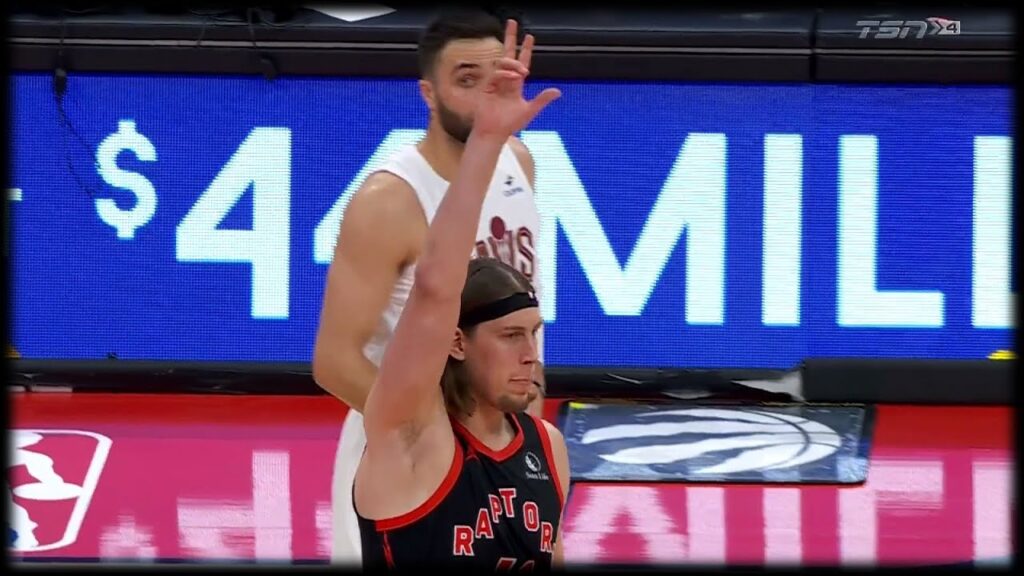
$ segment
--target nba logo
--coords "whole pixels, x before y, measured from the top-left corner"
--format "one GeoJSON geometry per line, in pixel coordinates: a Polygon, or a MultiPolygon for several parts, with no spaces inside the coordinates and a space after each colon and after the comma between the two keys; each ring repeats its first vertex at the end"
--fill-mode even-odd
{"type": "Polygon", "coordinates": [[[74,430],[13,429],[9,436],[11,459],[8,470],[8,500],[10,508],[8,522],[9,550],[18,553],[29,553],[56,549],[72,544],[77,538],[112,444],[109,438],[96,433],[74,430]]]}

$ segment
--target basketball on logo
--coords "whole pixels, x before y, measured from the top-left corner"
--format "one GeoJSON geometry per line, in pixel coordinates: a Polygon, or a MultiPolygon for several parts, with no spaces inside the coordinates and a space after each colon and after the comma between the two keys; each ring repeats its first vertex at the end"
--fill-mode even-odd
{"type": "Polygon", "coordinates": [[[503,219],[496,216],[491,219],[490,226],[492,236],[497,239],[504,239],[507,231],[507,227],[503,219]]]}

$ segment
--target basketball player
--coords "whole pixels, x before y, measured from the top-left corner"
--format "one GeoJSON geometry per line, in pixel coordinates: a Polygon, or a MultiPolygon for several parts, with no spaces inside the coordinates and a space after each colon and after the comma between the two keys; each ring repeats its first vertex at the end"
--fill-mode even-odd
{"type": "MultiPolygon", "coordinates": [[[[424,140],[397,153],[368,177],[347,206],[327,279],[313,359],[313,377],[320,386],[349,405],[335,460],[332,487],[332,562],[358,566],[361,554],[359,529],[352,503],[352,486],[357,464],[366,444],[362,412],[381,359],[412,287],[415,268],[429,225],[456,172],[473,124],[474,107],[486,76],[503,53],[504,30],[500,20],[484,11],[444,14],[426,29],[420,42],[421,94],[431,116],[424,140]]],[[[496,257],[511,264],[535,283],[539,297],[542,291],[534,247],[539,234],[540,217],[533,197],[534,162],[527,148],[516,138],[511,136],[498,157],[484,204],[473,251],[476,255],[496,257]]],[[[539,394],[527,410],[539,416],[544,394],[539,394]]],[[[543,393],[543,372],[538,361],[535,378],[543,393]]]]}
{"type": "Polygon", "coordinates": [[[543,323],[530,281],[513,267],[491,258],[471,259],[480,216],[500,158],[510,136],[525,127],[545,106],[561,95],[556,89],[546,89],[530,102],[523,99],[522,90],[532,55],[533,38],[528,34],[516,59],[516,22],[508,20],[502,55],[479,76],[481,90],[473,100],[474,122],[450,185],[430,224],[415,274],[415,280],[364,407],[365,449],[357,469],[353,493],[360,524],[364,568],[405,568],[440,565],[489,570],[543,571],[561,563],[555,556],[564,496],[568,488],[568,458],[564,439],[554,426],[524,411],[537,392],[532,380],[538,355],[536,335],[543,323]]]}

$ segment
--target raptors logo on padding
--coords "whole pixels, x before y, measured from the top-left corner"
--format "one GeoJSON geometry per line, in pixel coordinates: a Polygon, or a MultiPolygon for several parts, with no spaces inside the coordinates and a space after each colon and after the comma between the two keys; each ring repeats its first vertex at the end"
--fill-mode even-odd
{"type": "Polygon", "coordinates": [[[698,473],[716,474],[787,468],[815,461],[835,453],[842,443],[839,435],[825,425],[800,417],[754,410],[682,409],[643,414],[638,417],[653,421],[649,423],[616,425],[587,431],[581,443],[588,444],[609,440],[642,437],[670,438],[685,434],[700,434],[701,438],[680,438],[676,442],[639,445],[601,454],[602,458],[611,462],[635,464],[665,464],[721,453],[730,453],[727,457],[713,458],[715,462],[695,467],[691,471],[698,473]],[[672,417],[687,417],[687,420],[677,420],[672,417]]]}
{"type": "Polygon", "coordinates": [[[865,480],[867,471],[867,445],[861,438],[871,433],[872,412],[867,407],[802,405],[745,407],[733,406],[691,406],[572,402],[566,417],[565,437],[573,456],[571,463],[573,477],[588,480],[642,480],[857,483],[865,480]]]}

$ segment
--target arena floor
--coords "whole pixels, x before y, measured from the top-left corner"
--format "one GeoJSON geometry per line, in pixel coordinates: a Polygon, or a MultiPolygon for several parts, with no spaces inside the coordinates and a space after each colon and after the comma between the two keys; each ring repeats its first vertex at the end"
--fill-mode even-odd
{"type": "MultiPolygon", "coordinates": [[[[99,561],[323,563],[328,559],[330,536],[330,473],[344,406],[328,397],[55,393],[14,393],[11,426],[19,434],[36,431],[35,443],[15,452],[9,474],[13,496],[37,526],[13,553],[15,561],[99,561]],[[44,489],[48,457],[67,490],[44,489]]],[[[1011,407],[939,407],[878,405],[867,483],[856,485],[767,485],[610,482],[573,484],[563,525],[566,560],[575,564],[830,565],[868,566],[1002,563],[1010,557],[1013,460],[1011,441],[1011,407]]],[[[548,400],[546,414],[554,422],[562,399],[548,400]]]]}

